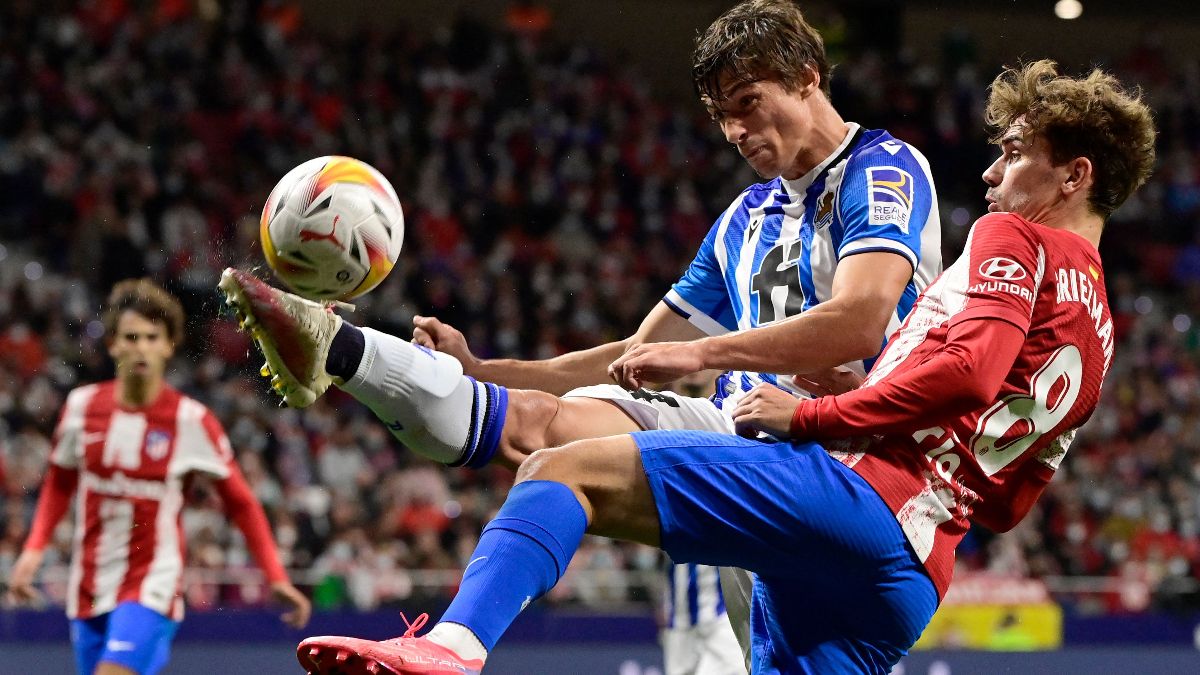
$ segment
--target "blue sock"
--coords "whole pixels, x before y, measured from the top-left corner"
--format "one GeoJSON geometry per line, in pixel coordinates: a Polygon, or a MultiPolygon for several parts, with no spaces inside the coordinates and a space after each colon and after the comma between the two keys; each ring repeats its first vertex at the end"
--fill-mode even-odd
{"type": "Polygon", "coordinates": [[[485,527],[464,574],[460,589],[440,621],[462,624],[475,634],[489,652],[518,614],[531,602],[545,593],[557,583],[578,547],[587,525],[585,512],[573,492],[563,484],[551,481],[531,480],[515,485],[494,520],[485,527]]]}

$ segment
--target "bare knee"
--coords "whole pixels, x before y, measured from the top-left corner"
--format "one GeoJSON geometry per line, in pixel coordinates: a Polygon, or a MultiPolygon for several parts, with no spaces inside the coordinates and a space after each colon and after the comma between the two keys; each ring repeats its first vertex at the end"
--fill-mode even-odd
{"type": "Polygon", "coordinates": [[[555,396],[542,392],[528,390],[510,390],[505,421],[497,457],[500,463],[511,468],[522,466],[528,457],[538,451],[548,447],[548,430],[560,407],[561,400],[555,396]]]}
{"type": "Polygon", "coordinates": [[[590,533],[654,545],[658,544],[659,524],[652,494],[642,466],[639,452],[631,437],[623,435],[575,442],[559,447],[539,450],[530,455],[517,471],[516,482],[535,480],[553,481],[563,484],[573,492],[586,514],[590,533]]]}
{"type": "Polygon", "coordinates": [[[593,520],[594,512],[592,500],[578,452],[571,452],[573,446],[540,449],[530,454],[517,470],[515,484],[533,480],[558,482],[564,485],[573,492],[583,508],[589,524],[593,520]]]}
{"type": "Polygon", "coordinates": [[[560,398],[544,392],[528,390],[510,390],[506,418],[499,451],[500,462],[512,468],[521,466],[529,456],[543,449],[563,446],[580,440],[613,436],[637,431],[641,428],[620,408],[608,400],[583,397],[560,398]]]}
{"type": "Polygon", "coordinates": [[[517,471],[515,482],[521,482],[529,480],[547,480],[563,483],[575,489],[579,476],[579,469],[578,454],[567,451],[570,446],[540,449],[530,454],[517,471]]]}

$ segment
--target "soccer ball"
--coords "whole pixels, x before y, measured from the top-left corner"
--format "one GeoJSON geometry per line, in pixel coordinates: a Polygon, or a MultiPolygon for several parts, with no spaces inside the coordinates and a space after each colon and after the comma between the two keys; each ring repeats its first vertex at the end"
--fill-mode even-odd
{"type": "Polygon", "coordinates": [[[401,205],[391,184],[374,168],[356,159],[342,156],[325,156],[306,161],[289,171],[273,189],[264,206],[260,222],[260,239],[266,261],[277,277],[298,294],[310,299],[345,301],[361,295],[376,287],[391,271],[400,253],[404,232],[404,221],[401,205]]]}

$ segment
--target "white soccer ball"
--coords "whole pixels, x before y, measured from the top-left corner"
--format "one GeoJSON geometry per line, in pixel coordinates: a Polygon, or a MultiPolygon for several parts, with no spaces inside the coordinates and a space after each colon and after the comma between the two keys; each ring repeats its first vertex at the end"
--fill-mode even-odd
{"type": "Polygon", "coordinates": [[[264,206],[260,222],[260,239],[266,261],[277,277],[298,294],[313,300],[348,300],[366,293],[378,285],[393,268],[400,252],[404,234],[404,219],[400,202],[391,184],[373,167],[356,159],[342,156],[325,156],[304,162],[287,173],[273,189],[264,206]]]}

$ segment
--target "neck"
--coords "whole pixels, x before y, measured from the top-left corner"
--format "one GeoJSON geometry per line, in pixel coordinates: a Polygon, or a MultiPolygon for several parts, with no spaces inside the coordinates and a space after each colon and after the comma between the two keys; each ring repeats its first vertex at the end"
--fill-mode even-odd
{"type": "Polygon", "coordinates": [[[158,377],[151,378],[137,377],[125,377],[119,379],[117,390],[117,402],[125,407],[136,408],[144,407],[155,400],[162,388],[162,379],[158,377]]]}
{"type": "Polygon", "coordinates": [[[1042,218],[1034,221],[1051,228],[1072,232],[1089,241],[1094,247],[1098,248],[1104,224],[1104,219],[1084,206],[1070,212],[1056,211],[1052,210],[1042,218]]]}
{"type": "Polygon", "coordinates": [[[820,99],[812,102],[811,109],[813,116],[813,125],[806,145],[797,156],[790,170],[784,172],[783,177],[789,180],[799,179],[829,157],[845,139],[849,131],[845,122],[841,116],[823,94],[813,94],[820,99]]]}

